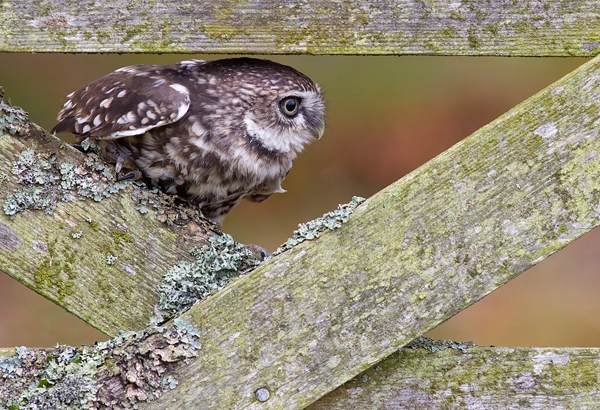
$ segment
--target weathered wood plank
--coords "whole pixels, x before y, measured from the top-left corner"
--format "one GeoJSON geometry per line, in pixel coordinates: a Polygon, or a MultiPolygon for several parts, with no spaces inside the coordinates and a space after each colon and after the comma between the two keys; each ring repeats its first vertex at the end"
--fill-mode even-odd
{"type": "MultiPolygon", "coordinates": [[[[598,379],[600,372],[600,348],[552,348],[468,347],[452,341],[453,347],[433,352],[425,349],[401,349],[308,407],[309,410],[364,409],[376,410],[403,408],[432,409],[455,409],[474,408],[497,409],[547,408],[560,409],[597,409],[600,404],[600,395],[598,391],[598,379]]],[[[35,371],[27,371],[27,359],[13,363],[5,362],[4,368],[12,371],[0,386],[0,403],[9,398],[15,399],[26,390],[30,382],[38,383],[46,374],[40,369],[37,378],[24,378],[35,371]],[[16,370],[11,364],[24,370],[22,380],[15,377],[16,370]]],[[[76,385],[67,381],[51,386],[56,390],[62,389],[64,399],[75,394],[76,385]]],[[[45,352],[53,357],[57,356],[56,349],[28,349],[28,357],[34,352],[39,356],[45,352]]],[[[0,349],[0,362],[16,354],[15,349],[0,349]]],[[[100,366],[96,371],[99,379],[107,374],[101,370],[109,364],[100,366]]],[[[62,395],[57,392],[52,396],[48,394],[47,401],[52,397],[56,401],[62,395]]],[[[63,365],[66,375],[77,370],[63,365]]],[[[432,341],[432,347],[439,348],[438,341],[432,341]]],[[[178,377],[176,372],[171,374],[174,379],[178,377]]],[[[97,397],[98,402],[107,397],[97,397]]],[[[145,350],[152,345],[145,343],[145,350]]],[[[0,373],[3,367],[0,363],[0,373]]]]}
{"type": "Polygon", "coordinates": [[[359,206],[342,228],[325,234],[313,242],[304,243],[270,261],[199,304],[183,316],[200,327],[201,356],[182,368],[179,388],[140,408],[191,408],[301,409],[419,336],[600,224],[600,137],[600,58],[596,58],[531,98],[359,206]],[[255,392],[263,387],[271,393],[266,404],[256,401],[255,392]]]}
{"type": "MultiPolygon", "coordinates": [[[[11,120],[22,134],[11,135],[8,115],[0,104],[0,209],[0,241],[0,269],[27,286],[71,312],[105,333],[115,335],[118,331],[143,328],[154,313],[154,305],[158,302],[157,287],[168,268],[180,261],[193,259],[188,253],[193,247],[203,245],[206,240],[207,225],[198,218],[170,207],[156,195],[140,189],[131,184],[120,190],[110,178],[103,181],[99,163],[86,166],[90,158],[31,123],[11,120]],[[40,178],[47,185],[28,186],[17,183],[26,173],[18,175],[13,172],[15,167],[28,167],[34,170],[27,178],[40,178]],[[12,220],[8,213],[14,212],[17,204],[24,205],[28,200],[30,206],[41,207],[48,211],[55,207],[52,216],[38,210],[15,213],[12,220]],[[96,196],[109,195],[97,202],[92,199],[76,200],[79,195],[96,196]],[[136,195],[141,199],[146,198],[147,213],[139,212],[141,203],[133,199],[136,195]],[[63,194],[73,196],[70,201],[60,198],[63,194]],[[158,219],[175,221],[169,226],[158,219]],[[70,188],[61,191],[63,184],[70,188]]],[[[114,173],[114,168],[107,168],[105,172],[114,173]]]]}
{"type": "Polygon", "coordinates": [[[600,395],[598,388],[600,369],[600,348],[545,348],[473,347],[465,350],[449,349],[433,353],[427,350],[402,349],[311,405],[306,410],[387,409],[549,409],[596,409],[600,407],[600,395]]]}
{"type": "Polygon", "coordinates": [[[518,2],[506,0],[491,0],[483,2],[459,2],[448,0],[426,1],[415,0],[342,2],[334,0],[314,0],[306,2],[262,0],[247,2],[172,0],[161,2],[142,0],[131,2],[120,0],[87,2],[82,0],[60,1],[7,0],[0,4],[0,51],[21,52],[138,52],[306,54],[422,54],[445,55],[592,56],[600,52],[600,21],[597,0],[586,0],[535,2],[518,2]]]}

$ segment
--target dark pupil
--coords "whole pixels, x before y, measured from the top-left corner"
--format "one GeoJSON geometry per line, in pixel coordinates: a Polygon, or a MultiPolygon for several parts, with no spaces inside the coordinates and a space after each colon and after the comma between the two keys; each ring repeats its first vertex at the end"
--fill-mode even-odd
{"type": "Polygon", "coordinates": [[[297,107],[297,102],[293,99],[287,99],[285,103],[285,108],[288,113],[291,113],[295,111],[297,107]]]}

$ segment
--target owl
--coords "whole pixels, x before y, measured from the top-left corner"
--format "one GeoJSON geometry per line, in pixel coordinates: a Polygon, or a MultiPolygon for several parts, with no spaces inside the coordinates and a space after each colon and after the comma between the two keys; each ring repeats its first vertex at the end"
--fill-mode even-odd
{"type": "Polygon", "coordinates": [[[121,68],[70,94],[58,115],[58,122],[51,132],[73,132],[79,142],[89,138],[100,146],[104,157],[115,164],[120,179],[142,179],[166,193],[175,195],[198,207],[205,217],[220,225],[228,212],[245,198],[255,202],[263,201],[272,194],[285,192],[281,185],[297,155],[308,142],[320,139],[323,133],[325,105],[319,86],[305,75],[290,67],[266,60],[250,58],[229,58],[210,61],[193,60],[167,65],[137,65],[121,68]]]}

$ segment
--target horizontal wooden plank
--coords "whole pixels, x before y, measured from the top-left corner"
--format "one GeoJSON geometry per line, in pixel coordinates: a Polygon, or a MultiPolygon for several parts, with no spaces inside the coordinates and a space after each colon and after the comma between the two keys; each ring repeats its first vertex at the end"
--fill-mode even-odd
{"type": "Polygon", "coordinates": [[[403,349],[395,353],[310,406],[306,410],[387,409],[513,409],[596,409],[600,407],[600,395],[598,391],[600,368],[600,348],[549,348],[473,347],[460,349],[456,347],[434,352],[423,349],[403,349]]]}
{"type": "MultiPolygon", "coordinates": [[[[455,409],[474,408],[497,409],[547,408],[562,409],[597,409],[600,405],[600,396],[597,390],[600,367],[600,348],[544,348],[480,347],[448,341],[427,340],[424,348],[406,348],[396,352],[307,408],[311,410],[382,409],[410,408],[425,409],[455,409]]],[[[0,384],[0,405],[10,399],[24,398],[37,399],[45,393],[45,403],[56,402],[61,398],[69,399],[85,391],[70,379],[80,380],[81,376],[71,378],[84,364],[77,366],[52,363],[65,373],[52,372],[54,385],[45,384],[53,389],[52,393],[27,391],[27,386],[32,382],[39,384],[41,379],[48,377],[44,370],[52,361],[44,358],[55,357],[66,350],[48,349],[27,349],[27,353],[21,352],[22,360],[15,360],[16,349],[0,349],[0,372],[7,371],[4,383],[0,384]],[[34,362],[31,357],[41,358],[34,362]]],[[[95,363],[85,375],[88,385],[93,383],[93,375],[99,379],[107,376],[102,363],[95,363]]],[[[89,404],[90,395],[80,394],[78,406],[89,404]]],[[[104,356],[122,360],[123,356],[106,349],[104,356]]],[[[177,373],[170,373],[171,380],[177,380],[177,373]]],[[[147,341],[142,350],[147,351],[150,345],[147,341]]],[[[137,349],[134,343],[128,350],[137,349]]],[[[95,397],[99,402],[106,397],[95,397]]],[[[88,355],[81,360],[88,360],[88,355]]],[[[204,408],[200,405],[193,408],[204,408]]]]}
{"type": "Polygon", "coordinates": [[[496,0],[481,2],[459,2],[447,0],[426,1],[414,0],[341,2],[333,0],[313,0],[304,2],[263,0],[248,2],[173,0],[161,2],[146,0],[131,2],[119,0],[88,2],[81,0],[62,1],[6,0],[0,5],[0,52],[94,52],[296,54],[394,54],[538,56],[594,56],[600,51],[600,23],[597,0],[530,2],[496,0]]]}
{"type": "Polygon", "coordinates": [[[139,408],[160,409],[210,408],[279,409],[301,409],[481,298],[600,223],[600,139],[597,131],[600,120],[600,58],[596,58],[510,111],[418,169],[362,203],[340,229],[323,234],[318,240],[301,244],[237,280],[222,291],[200,303],[183,316],[200,328],[201,354],[178,372],[181,382],[177,389],[139,408]],[[266,402],[257,401],[256,391],[268,397],[266,402]]]}

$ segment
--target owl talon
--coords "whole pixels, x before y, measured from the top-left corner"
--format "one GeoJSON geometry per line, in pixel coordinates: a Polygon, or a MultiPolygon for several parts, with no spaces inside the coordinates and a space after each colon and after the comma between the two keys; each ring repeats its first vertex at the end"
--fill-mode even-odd
{"type": "Polygon", "coordinates": [[[256,257],[258,260],[263,261],[272,255],[272,254],[265,249],[260,246],[252,244],[245,244],[244,247],[251,251],[256,257]]]}
{"type": "Polygon", "coordinates": [[[124,164],[125,160],[126,159],[122,156],[119,156],[117,159],[115,166],[115,170],[117,174],[120,172],[124,164]]]}
{"type": "Polygon", "coordinates": [[[117,181],[131,180],[136,181],[134,180],[139,180],[142,178],[142,174],[139,170],[135,170],[125,174],[117,177],[117,181]]]}

